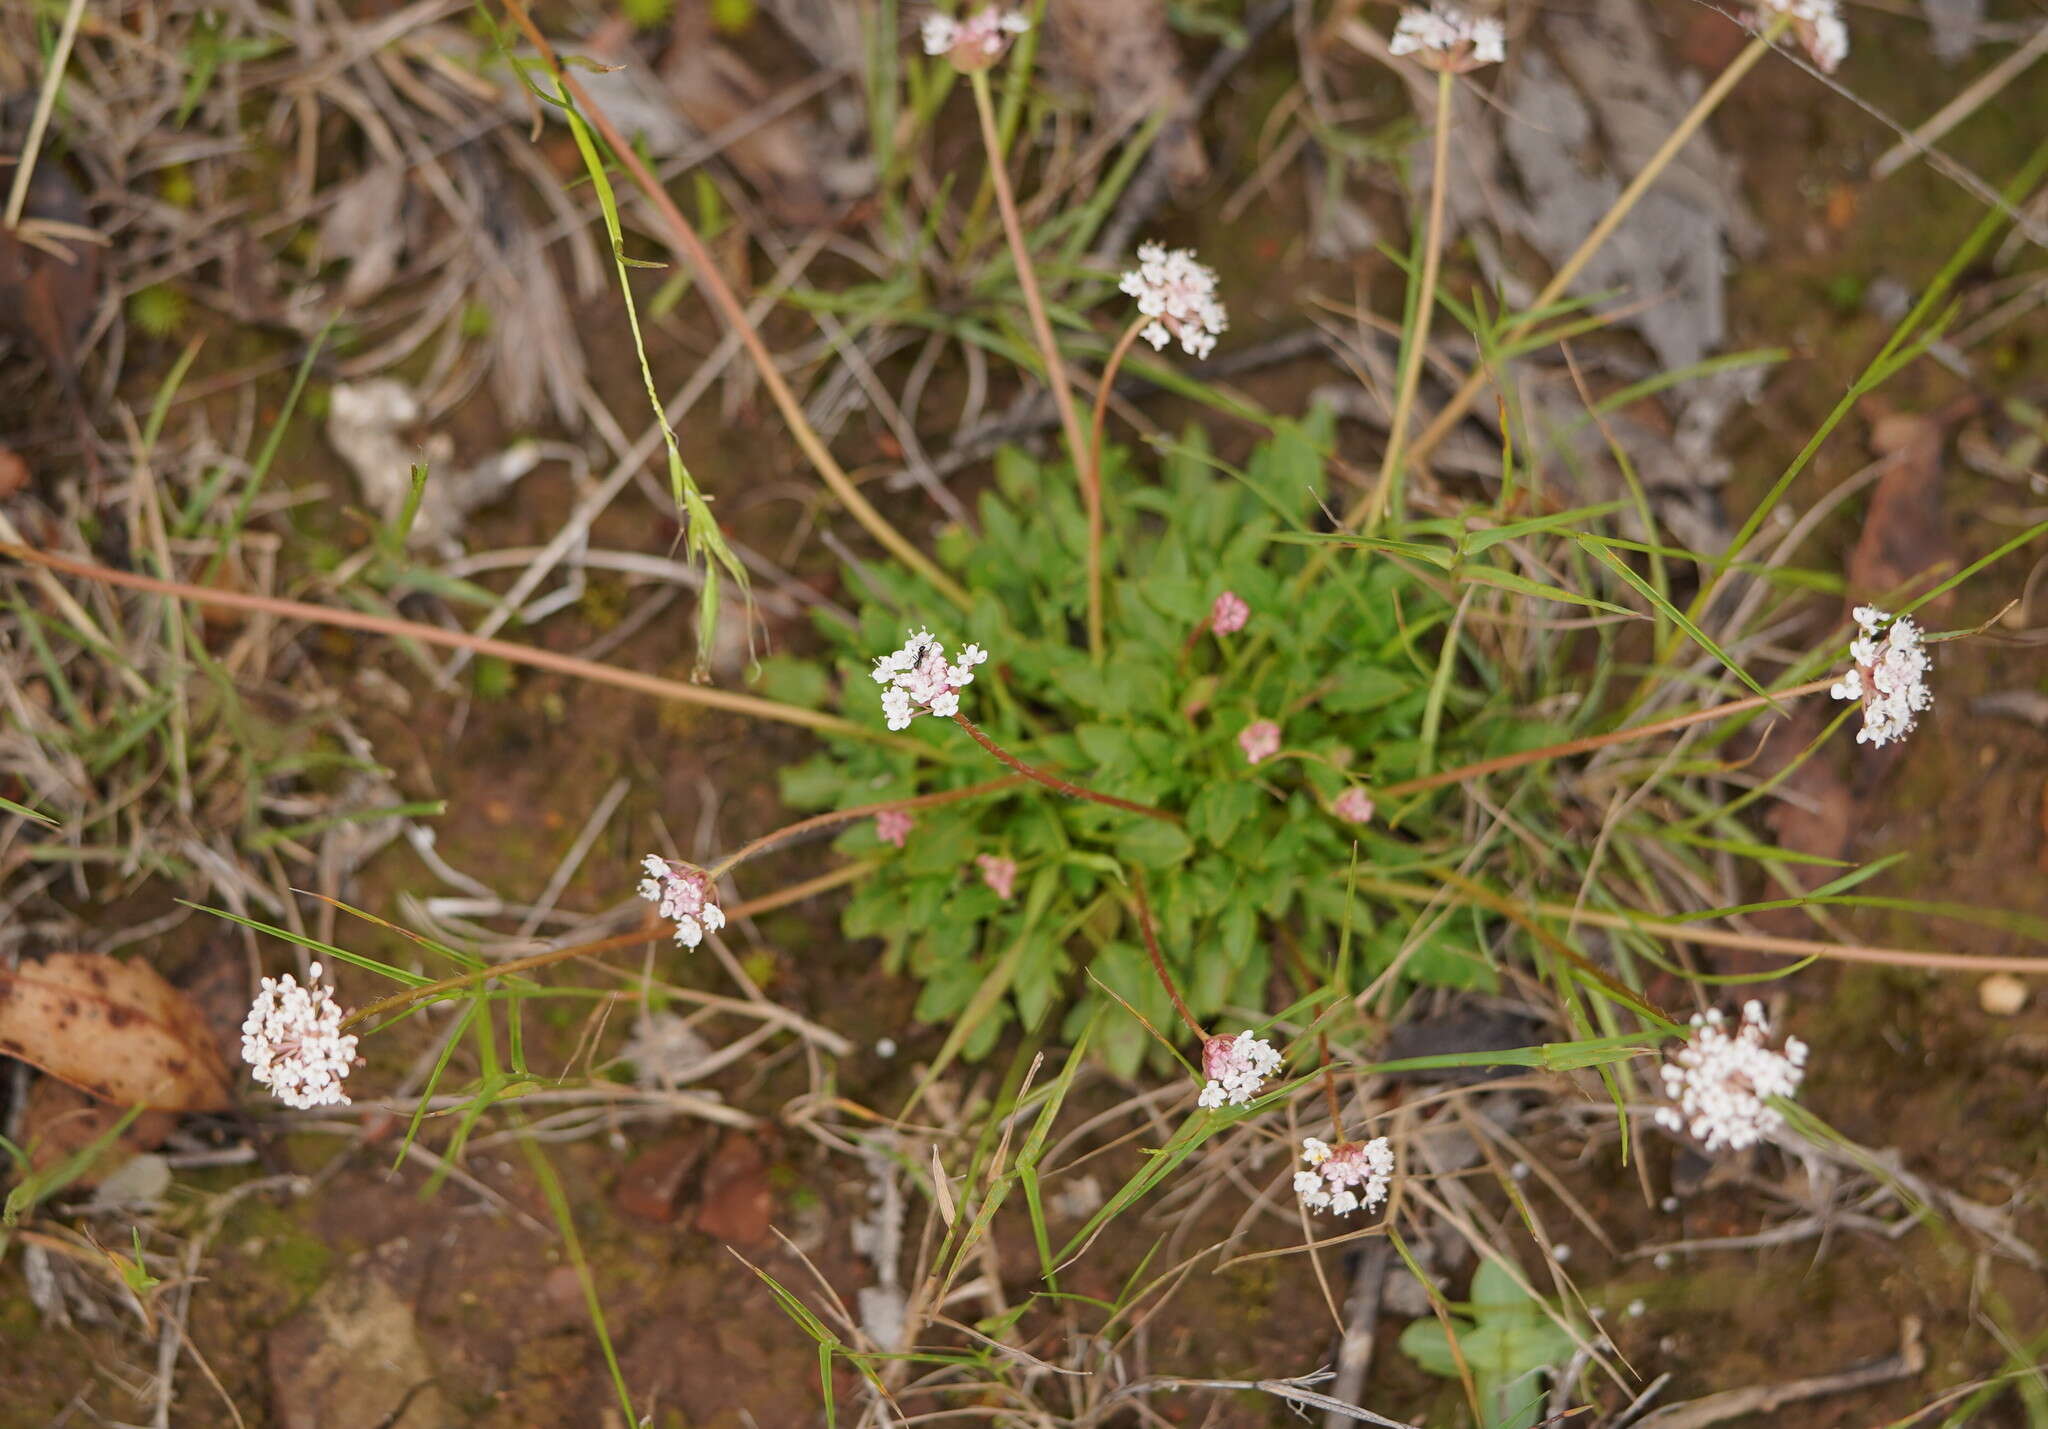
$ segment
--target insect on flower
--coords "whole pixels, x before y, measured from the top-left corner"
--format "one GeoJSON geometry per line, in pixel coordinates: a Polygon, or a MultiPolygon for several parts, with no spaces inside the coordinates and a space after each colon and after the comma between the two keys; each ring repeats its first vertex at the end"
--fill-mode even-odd
{"type": "Polygon", "coordinates": [[[1139,334],[1157,350],[1163,350],[1169,341],[1177,339],[1188,354],[1199,359],[1208,357],[1228,322],[1226,308],[1216,300],[1217,276],[1214,270],[1196,260],[1191,249],[1167,250],[1158,243],[1144,243],[1137,249],[1138,267],[1121,275],[1120,290],[1136,300],[1140,315],[1153,319],[1139,334]]]}
{"type": "Polygon", "coordinates": [[[1020,12],[989,4],[964,21],[936,13],[924,18],[921,28],[923,47],[929,56],[946,56],[961,73],[989,68],[1000,58],[1014,37],[1029,30],[1031,22],[1020,12]]]}
{"type": "Polygon", "coordinates": [[[1829,691],[1834,699],[1862,701],[1864,720],[1856,741],[1878,747],[1902,738],[1916,726],[1917,715],[1931,707],[1932,695],[1925,678],[1931,666],[1920,630],[1908,616],[1893,617],[1873,607],[1863,606],[1852,612],[1862,634],[1849,645],[1853,667],[1829,691]]]}
{"type": "Polygon", "coordinates": [[[1771,1046],[1771,1025],[1760,1002],[1748,1001],[1732,1032],[1718,1008],[1691,1018],[1692,1032],[1661,1069],[1666,1095],[1676,1104],[1658,1109],[1656,1123],[1670,1130],[1693,1136],[1707,1153],[1725,1148],[1738,1151],[1762,1141],[1782,1124],[1782,1114],[1767,1103],[1771,1097],[1792,1097],[1803,1079],[1809,1049],[1798,1038],[1787,1038],[1781,1051],[1771,1046]]]}
{"type": "Polygon", "coordinates": [[[675,939],[686,947],[696,948],[707,933],[719,931],[725,924],[725,916],[715,900],[715,891],[708,876],[693,867],[667,860],[657,855],[649,855],[642,862],[647,875],[639,885],[639,896],[658,905],[660,915],[675,921],[675,939]]]}
{"type": "Polygon", "coordinates": [[[1277,1073],[1281,1066],[1281,1057],[1268,1041],[1255,1037],[1249,1029],[1239,1034],[1210,1037],[1203,1046],[1202,1069],[1206,1082],[1199,1095],[1198,1104],[1206,1108],[1248,1104],[1258,1093],[1265,1080],[1277,1073]]]}
{"type": "Polygon", "coordinates": [[[1303,1141],[1303,1159],[1308,1169],[1296,1172],[1293,1185],[1302,1204],[1311,1211],[1326,1210],[1343,1217],[1360,1208],[1370,1211],[1386,1199],[1394,1170],[1394,1158],[1388,1140],[1383,1136],[1364,1143],[1348,1142],[1334,1147],[1310,1136],[1303,1141]]]}
{"type": "Polygon", "coordinates": [[[342,1012],[329,988],[315,985],[322,975],[322,965],[315,960],[308,968],[309,985],[301,986],[291,974],[264,979],[242,1026],[242,1055],[255,1081],[269,1088],[278,1100],[298,1109],[350,1104],[341,1083],[355,1063],[357,1036],[341,1033],[342,1012]]]}
{"type": "Polygon", "coordinates": [[[975,644],[965,647],[957,664],[947,662],[943,645],[926,630],[913,631],[903,647],[874,661],[873,679],[885,687],[880,698],[891,731],[906,729],[917,714],[926,713],[949,718],[959,710],[958,690],[972,683],[974,667],[986,661],[989,655],[975,644]]]}
{"type": "Polygon", "coordinates": [[[1504,28],[1497,19],[1471,17],[1451,4],[1403,10],[1388,48],[1395,56],[1414,55],[1416,62],[1429,68],[1452,73],[1465,73],[1487,64],[1504,62],[1504,28]]]}

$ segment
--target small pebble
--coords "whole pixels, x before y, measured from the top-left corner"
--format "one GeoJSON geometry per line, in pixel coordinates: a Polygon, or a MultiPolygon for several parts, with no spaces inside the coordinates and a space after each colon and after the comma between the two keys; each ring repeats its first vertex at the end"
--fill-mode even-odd
{"type": "Polygon", "coordinates": [[[2015,1015],[2023,1009],[2029,1000],[2029,989],[2023,980],[2011,973],[1994,973],[1984,978],[1978,986],[1979,1003],[1985,1012],[1994,1016],[2007,1017],[2015,1015]]]}
{"type": "Polygon", "coordinates": [[[1553,1247],[1551,1254],[1553,1260],[1560,1264],[1567,1262],[1571,1258],[1572,1248],[1569,1244],[1560,1244],[1553,1247]]]}
{"type": "Polygon", "coordinates": [[[1661,1202],[1661,1209],[1668,1214],[1676,1213],[1680,1208],[1680,1202],[1676,1196],[1666,1196],[1661,1202]]]}
{"type": "Polygon", "coordinates": [[[1626,1306],[1625,1315],[1630,1318],[1639,1318],[1646,1312],[1645,1302],[1641,1299],[1634,1299],[1626,1306]]]}
{"type": "Polygon", "coordinates": [[[892,1038],[884,1037],[875,1042],[874,1049],[877,1056],[885,1059],[892,1058],[898,1050],[897,1044],[892,1038]]]}

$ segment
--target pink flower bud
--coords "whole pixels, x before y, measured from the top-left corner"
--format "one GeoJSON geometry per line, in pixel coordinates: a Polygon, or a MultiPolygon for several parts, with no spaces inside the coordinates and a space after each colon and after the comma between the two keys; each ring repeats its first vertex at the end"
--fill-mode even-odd
{"type": "Polygon", "coordinates": [[[1247,603],[1233,592],[1226,590],[1215,598],[1210,615],[1210,626],[1217,635],[1227,635],[1237,632],[1245,626],[1250,612],[1247,603]]]}
{"type": "Polygon", "coordinates": [[[1268,720],[1258,720],[1247,726],[1238,737],[1238,742],[1249,763],[1255,765],[1278,753],[1282,745],[1281,730],[1277,724],[1268,720]]]}

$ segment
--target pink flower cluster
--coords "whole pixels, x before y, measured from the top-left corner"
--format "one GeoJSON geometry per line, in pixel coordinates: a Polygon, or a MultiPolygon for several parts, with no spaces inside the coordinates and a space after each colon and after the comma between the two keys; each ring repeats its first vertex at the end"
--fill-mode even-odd
{"type": "Polygon", "coordinates": [[[1718,1008],[1692,1018],[1692,1033],[1661,1069],[1666,1094],[1674,1103],[1657,1111],[1656,1122],[1667,1129],[1692,1135],[1708,1153],[1725,1147],[1738,1152],[1763,1140],[1782,1124],[1782,1114],[1768,1103],[1771,1098],[1793,1096],[1803,1079],[1809,1049],[1798,1038],[1787,1038],[1781,1051],[1771,1046],[1771,1026],[1761,1003],[1751,1000],[1731,1032],[1718,1008]]]}
{"type": "Polygon", "coordinates": [[[1471,17],[1453,5],[1440,4],[1427,8],[1409,8],[1402,12],[1388,49],[1396,56],[1415,54],[1417,62],[1431,68],[1460,74],[1485,65],[1504,62],[1504,28],[1497,19],[1471,17]]]}
{"type": "Polygon", "coordinates": [[[725,917],[714,897],[714,890],[709,878],[701,870],[669,861],[657,855],[648,855],[642,863],[648,876],[642,880],[638,890],[641,897],[658,905],[660,915],[675,921],[675,939],[686,947],[696,948],[707,933],[719,931],[725,924],[725,917]]]}
{"type": "Polygon", "coordinates": [[[1216,635],[1233,634],[1243,629],[1249,618],[1250,609],[1247,603],[1233,592],[1226,589],[1216,597],[1213,603],[1209,620],[1210,627],[1216,635]]]}
{"type": "Polygon", "coordinates": [[[877,814],[874,821],[877,835],[881,841],[900,849],[904,846],[908,836],[914,826],[915,820],[908,812],[898,809],[887,809],[877,814]]]}
{"type": "Polygon", "coordinates": [[[872,675],[876,683],[886,687],[880,697],[890,730],[903,730],[922,712],[949,718],[959,711],[958,691],[973,681],[973,668],[987,660],[987,653],[974,644],[962,650],[958,664],[947,662],[943,645],[925,629],[913,632],[902,648],[876,660],[872,675]]]}
{"type": "Polygon", "coordinates": [[[1853,667],[1829,691],[1835,699],[1861,701],[1865,718],[1856,741],[1878,747],[1902,738],[1916,727],[1917,715],[1932,706],[1932,694],[1925,681],[1931,665],[1920,631],[1910,617],[1893,617],[1871,606],[1862,606],[1853,612],[1861,633],[1849,646],[1853,667]]]}
{"type": "Polygon", "coordinates": [[[1295,1173],[1294,1186],[1301,1203],[1309,1210],[1327,1210],[1341,1217],[1361,1208],[1371,1210],[1386,1199],[1394,1169],[1394,1159],[1389,1142],[1384,1136],[1365,1143],[1349,1142],[1332,1147],[1318,1138],[1304,1138],[1302,1157],[1308,1168],[1295,1173]]]}
{"type": "Polygon", "coordinates": [[[1198,1099],[1199,1106],[1217,1109],[1227,1105],[1246,1105],[1257,1095],[1264,1082],[1279,1071],[1283,1060],[1270,1043],[1246,1031],[1240,1034],[1210,1037],[1203,1046],[1202,1069],[1206,1081],[1198,1099]]]}
{"type": "Polygon", "coordinates": [[[341,1084],[354,1064],[358,1037],[340,1032],[343,1015],[329,988],[316,985],[323,968],[317,960],[308,967],[309,984],[301,987],[291,974],[265,978],[242,1026],[242,1055],[254,1079],[285,1104],[299,1109],[350,1104],[341,1084]]]}
{"type": "Polygon", "coordinates": [[[1007,901],[1013,897],[1015,880],[1018,872],[1017,864],[1009,858],[995,855],[983,854],[977,856],[975,860],[985,883],[1000,898],[1007,901]]]}
{"type": "Polygon", "coordinates": [[[1238,743],[1248,762],[1255,765],[1278,753],[1282,746],[1281,728],[1275,722],[1268,720],[1258,720],[1246,726],[1238,736],[1238,743]]]}
{"type": "Polygon", "coordinates": [[[1122,275],[1119,290],[1136,299],[1140,315],[1153,319],[1139,335],[1157,350],[1163,350],[1170,340],[1177,339],[1189,355],[1204,359],[1213,351],[1217,338],[1227,327],[1227,311],[1216,298],[1217,276],[1214,270],[1196,261],[1192,250],[1168,250],[1156,243],[1144,243],[1137,250],[1138,267],[1122,275]]]}
{"type": "Polygon", "coordinates": [[[1029,30],[1031,22],[1020,12],[989,4],[963,21],[937,13],[924,17],[921,28],[923,46],[927,55],[948,57],[955,67],[965,72],[986,69],[999,59],[1013,37],[1029,30]]]}

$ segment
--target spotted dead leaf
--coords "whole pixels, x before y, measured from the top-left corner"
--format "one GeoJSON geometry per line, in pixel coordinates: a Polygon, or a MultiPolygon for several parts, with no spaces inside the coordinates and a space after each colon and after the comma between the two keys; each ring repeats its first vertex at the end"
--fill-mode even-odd
{"type": "Polygon", "coordinates": [[[62,953],[0,972],[0,1053],[20,1058],[106,1102],[171,1111],[221,1111],[231,1103],[228,1071],[197,1008],[149,966],[92,953],[62,953]]]}

